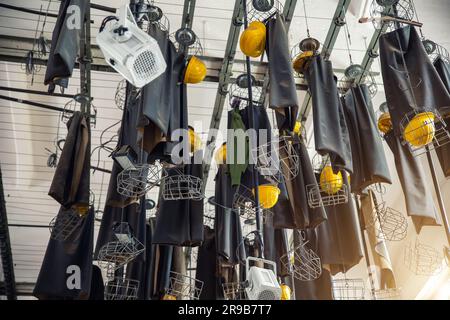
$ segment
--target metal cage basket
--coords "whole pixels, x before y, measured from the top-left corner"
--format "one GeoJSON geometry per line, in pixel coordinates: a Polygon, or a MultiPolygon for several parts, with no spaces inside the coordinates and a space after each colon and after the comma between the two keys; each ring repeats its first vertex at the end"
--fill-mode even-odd
{"type": "Polygon", "coordinates": [[[280,1],[276,0],[247,0],[247,9],[248,15],[247,13],[249,23],[253,21],[259,21],[263,22],[267,20],[276,15],[276,13],[283,13],[283,6],[280,1]]]}
{"type": "Polygon", "coordinates": [[[138,297],[138,291],[140,282],[136,280],[130,279],[124,279],[119,277],[113,279],[106,282],[104,292],[104,296],[105,300],[136,300],[138,297]]]}
{"type": "Polygon", "coordinates": [[[388,288],[386,289],[379,289],[374,291],[375,300],[397,300],[400,298],[401,294],[401,289],[399,288],[388,288]]]}
{"type": "Polygon", "coordinates": [[[257,153],[258,160],[256,166],[257,170],[264,176],[270,180],[277,183],[284,181],[291,181],[298,175],[300,168],[300,158],[295,149],[289,137],[282,136],[273,138],[271,142],[258,147],[253,153],[257,153]]]}
{"type": "Polygon", "coordinates": [[[128,223],[124,222],[120,222],[114,229],[114,232],[117,239],[116,241],[112,241],[107,243],[100,248],[98,255],[98,259],[101,264],[107,263],[113,265],[115,270],[116,270],[127,264],[133,260],[138,256],[145,250],[145,246],[135,237],[131,233],[128,223]]]}
{"type": "Polygon", "coordinates": [[[168,33],[170,32],[170,22],[166,15],[164,15],[163,11],[159,7],[154,5],[154,1],[144,1],[139,4],[140,6],[138,9],[137,23],[141,29],[148,32],[151,25],[156,25],[159,29],[168,33]]]}
{"type": "Polygon", "coordinates": [[[63,106],[63,110],[61,114],[61,119],[63,123],[67,123],[72,117],[73,113],[81,108],[81,104],[90,104],[91,114],[89,117],[90,125],[95,127],[96,121],[97,110],[93,103],[92,104],[93,98],[90,98],[82,94],[77,94],[63,106]]]}
{"type": "Polygon", "coordinates": [[[122,171],[117,175],[117,192],[122,195],[128,197],[134,197],[138,198],[144,195],[151,189],[160,183],[162,167],[156,163],[154,164],[144,164],[129,168],[122,171]]]}
{"type": "Polygon", "coordinates": [[[246,282],[229,282],[231,283],[226,283],[222,284],[222,287],[225,300],[245,300],[247,299],[245,291],[246,286],[246,282]]]}
{"type": "Polygon", "coordinates": [[[258,208],[264,221],[267,216],[272,214],[271,210],[265,209],[260,205],[256,206],[255,198],[251,189],[241,184],[237,189],[233,197],[233,203],[232,205],[234,210],[239,213],[240,216],[246,221],[253,221],[256,217],[256,212],[258,208]]]}
{"type": "Polygon", "coordinates": [[[74,209],[66,210],[61,211],[50,221],[49,226],[50,234],[50,238],[59,241],[64,241],[68,239],[73,233],[76,230],[81,226],[84,220],[85,216],[81,214],[74,209]]]}
{"type": "Polygon", "coordinates": [[[394,241],[401,241],[406,237],[408,225],[406,217],[400,212],[386,205],[385,201],[375,204],[370,221],[367,221],[367,225],[372,228],[368,228],[369,232],[375,233],[376,237],[381,240],[394,241]]]}
{"type": "MultiPolygon", "coordinates": [[[[242,109],[248,106],[250,101],[248,87],[248,79],[246,74],[241,74],[236,78],[235,82],[230,85],[229,94],[229,103],[232,108],[237,106],[242,109]]],[[[261,105],[260,101],[262,94],[262,87],[258,86],[255,77],[251,75],[251,79],[252,105],[261,105]]]]}
{"type": "Polygon", "coordinates": [[[338,82],[338,89],[341,94],[345,94],[350,88],[356,84],[362,85],[366,85],[372,98],[377,94],[378,90],[378,86],[375,78],[370,70],[366,70],[360,65],[356,64],[352,64],[344,70],[344,75],[338,82]]]}
{"type": "Polygon", "coordinates": [[[194,278],[176,272],[170,271],[169,286],[166,290],[166,298],[174,300],[198,300],[201,294],[203,287],[203,282],[194,278]]]}
{"type": "Polygon", "coordinates": [[[162,196],[164,200],[203,200],[204,196],[202,191],[203,187],[203,181],[201,178],[188,174],[184,174],[181,169],[170,168],[175,171],[169,171],[165,170],[162,180],[161,179],[162,196]]]}
{"type": "MultiPolygon", "coordinates": [[[[413,0],[373,0],[370,9],[370,17],[374,19],[372,21],[374,28],[378,30],[384,28],[388,31],[392,31],[396,29],[396,23],[393,21],[380,20],[381,17],[386,16],[392,16],[410,21],[413,20],[416,15],[415,6],[414,8],[413,0]]],[[[402,23],[399,23],[400,27],[406,26],[402,23]]]]}
{"type": "Polygon", "coordinates": [[[341,182],[335,181],[330,181],[328,182],[324,182],[320,184],[311,184],[306,186],[308,198],[308,204],[310,208],[314,208],[330,206],[335,206],[341,204],[347,203],[349,199],[349,190],[348,186],[344,183],[340,189],[335,193],[330,193],[323,190],[331,190],[335,188],[341,182]]]}
{"type": "Polygon", "coordinates": [[[365,287],[363,279],[332,279],[333,299],[336,300],[364,300],[365,296],[365,287]]]}
{"type": "Polygon", "coordinates": [[[407,268],[412,272],[417,275],[426,276],[430,276],[435,275],[441,272],[442,268],[442,263],[443,257],[438,250],[430,246],[420,243],[418,239],[414,244],[410,242],[405,246],[404,253],[404,262],[407,268]]]}
{"type": "Polygon", "coordinates": [[[170,40],[174,43],[177,50],[178,51],[182,50],[187,47],[187,52],[188,56],[203,56],[203,47],[201,43],[199,38],[192,29],[188,28],[182,28],[169,35],[170,40]]]}
{"type": "Polygon", "coordinates": [[[294,278],[301,281],[310,281],[318,279],[322,273],[322,268],[321,261],[318,255],[312,250],[307,248],[308,241],[307,241],[297,246],[294,246],[284,255],[280,258],[280,260],[286,270],[290,270],[294,278]]]}
{"type": "Polygon", "coordinates": [[[319,55],[319,50],[321,43],[317,39],[309,37],[304,39],[292,47],[290,54],[293,68],[295,76],[299,78],[303,78],[303,72],[308,68],[311,61],[313,57],[319,55]]]}
{"type": "Polygon", "coordinates": [[[439,58],[440,58],[446,62],[446,63],[450,64],[450,57],[449,53],[447,49],[431,40],[427,39],[426,39],[422,41],[422,42],[428,55],[430,59],[433,63],[439,58]]]}
{"type": "Polygon", "coordinates": [[[448,127],[440,114],[437,110],[424,108],[422,109],[416,109],[406,114],[401,121],[400,124],[401,135],[400,140],[403,145],[407,145],[414,156],[419,156],[431,150],[437,149],[449,143],[450,141],[450,135],[448,127]]]}

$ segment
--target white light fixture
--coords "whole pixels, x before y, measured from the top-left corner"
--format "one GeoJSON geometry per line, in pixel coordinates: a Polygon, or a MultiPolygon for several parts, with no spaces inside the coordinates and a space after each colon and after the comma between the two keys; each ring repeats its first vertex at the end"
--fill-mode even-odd
{"type": "Polygon", "coordinates": [[[156,40],[138,27],[129,6],[125,5],[117,10],[117,18],[105,20],[105,22],[97,36],[96,40],[105,58],[106,62],[135,87],[140,88],[144,86],[156,78],[164,72],[166,68],[166,63],[159,46],[156,40]]]}
{"type": "Polygon", "coordinates": [[[275,262],[258,258],[252,257],[248,257],[246,260],[246,267],[247,285],[246,290],[247,296],[249,300],[281,300],[281,288],[277,280],[276,275],[276,266],[275,262]],[[264,265],[270,265],[272,269],[268,269],[261,267],[254,266],[250,267],[250,261],[264,265]]]}

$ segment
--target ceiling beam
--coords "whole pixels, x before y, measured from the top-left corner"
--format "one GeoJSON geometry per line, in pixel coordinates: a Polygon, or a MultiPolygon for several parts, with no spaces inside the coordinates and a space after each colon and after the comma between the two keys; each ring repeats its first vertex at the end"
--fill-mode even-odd
{"type": "MultiPolygon", "coordinates": [[[[339,0],[336,11],[335,11],[326,39],[322,48],[321,54],[324,58],[328,60],[331,55],[333,49],[335,44],[341,28],[345,25],[345,16],[348,9],[350,5],[351,0],[339,0]]],[[[310,112],[311,108],[311,96],[309,92],[307,92],[299,112],[298,118],[302,123],[306,122],[310,112]]]]}

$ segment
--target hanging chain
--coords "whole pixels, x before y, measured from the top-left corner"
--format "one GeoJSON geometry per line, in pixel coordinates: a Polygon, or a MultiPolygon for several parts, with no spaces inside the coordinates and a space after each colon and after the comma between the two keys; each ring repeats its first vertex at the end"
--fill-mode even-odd
{"type": "Polygon", "coordinates": [[[348,24],[346,20],[346,17],[344,17],[344,20],[345,24],[344,24],[346,32],[346,41],[347,53],[348,51],[350,65],[353,65],[353,61],[350,46],[351,48],[352,43],[351,36],[349,31],[348,24]]]}
{"type": "Polygon", "coordinates": [[[310,38],[310,32],[308,20],[308,16],[307,14],[305,0],[301,0],[303,1],[303,7],[305,16],[305,20],[307,32],[307,37],[310,38]]]}

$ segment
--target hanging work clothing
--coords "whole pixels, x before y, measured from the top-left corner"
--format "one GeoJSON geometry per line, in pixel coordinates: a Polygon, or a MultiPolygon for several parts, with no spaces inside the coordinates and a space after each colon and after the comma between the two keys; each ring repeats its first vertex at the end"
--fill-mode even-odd
{"type": "MultiPolygon", "coordinates": [[[[445,177],[450,177],[450,142],[435,149],[437,155],[440,163],[440,165],[445,177]]],[[[448,93],[450,94],[450,63],[439,57],[434,61],[434,66],[438,73],[446,88],[448,93]]],[[[446,125],[446,129],[450,131],[450,110],[440,109],[441,115],[446,125]]]]}
{"type": "Polygon", "coordinates": [[[143,145],[144,150],[149,153],[149,162],[159,159],[170,160],[171,151],[173,147],[179,141],[172,141],[171,136],[176,129],[188,129],[187,94],[186,86],[182,81],[186,65],[185,57],[183,53],[177,51],[174,45],[168,37],[167,31],[161,30],[157,24],[150,24],[149,29],[149,34],[156,39],[164,57],[167,65],[165,72],[142,89],[142,116],[140,126],[144,130],[143,145]]]}
{"type": "MultiPolygon", "coordinates": [[[[137,202],[124,208],[120,208],[105,206],[104,212],[102,216],[102,219],[98,234],[94,257],[97,258],[100,250],[103,246],[110,242],[117,241],[113,228],[117,223],[124,222],[128,223],[133,236],[143,244],[146,242],[146,224],[145,205],[140,206],[137,202]]],[[[135,258],[141,261],[145,260],[145,255],[141,254],[135,258]]]]}
{"type": "Polygon", "coordinates": [[[417,234],[419,234],[423,226],[435,226],[440,225],[440,219],[436,209],[430,189],[430,185],[427,181],[424,170],[419,158],[414,157],[408,146],[402,144],[399,137],[391,129],[384,137],[393,154],[397,171],[405,198],[407,213],[411,217],[416,229],[417,234]]]}
{"type": "Polygon", "coordinates": [[[235,265],[241,262],[244,262],[246,257],[242,239],[243,239],[240,219],[239,214],[236,210],[232,210],[233,202],[233,198],[236,190],[231,185],[231,179],[227,171],[227,166],[223,164],[219,166],[215,179],[215,197],[214,199],[217,204],[215,207],[215,213],[214,228],[216,240],[216,249],[220,264],[229,265],[235,265]]]}
{"type": "MultiPolygon", "coordinates": [[[[45,255],[39,273],[33,293],[34,296],[42,300],[61,300],[65,299],[84,300],[88,299],[90,295],[92,275],[92,256],[94,233],[94,209],[91,207],[82,222],[73,232],[69,240],[61,241],[54,239],[49,240],[45,255]],[[68,284],[74,285],[70,288],[68,284]]],[[[66,210],[61,206],[58,216],[66,214],[66,210]]]]}
{"type": "MultiPolygon", "coordinates": [[[[334,206],[329,206],[325,207],[328,219],[316,228],[317,232],[319,249],[319,254],[322,260],[322,264],[329,265],[331,274],[335,275],[340,272],[346,272],[359,263],[363,256],[363,249],[361,241],[360,227],[354,198],[352,194],[348,194],[348,203],[339,204],[334,206]]],[[[343,174],[344,183],[348,185],[347,177],[343,174]]]]}
{"type": "Polygon", "coordinates": [[[105,290],[103,278],[101,270],[97,265],[93,265],[92,268],[92,273],[91,286],[89,300],[104,300],[104,292],[105,290]]]}
{"type": "Polygon", "coordinates": [[[344,169],[349,172],[353,172],[352,156],[348,129],[345,121],[343,109],[339,97],[336,78],[333,73],[331,61],[325,61],[320,55],[312,58],[311,63],[305,73],[305,78],[308,83],[312,101],[315,148],[317,152],[321,155],[329,154],[334,171],[340,169],[344,169]]]}
{"type": "Polygon", "coordinates": [[[81,0],[62,0],[60,4],[58,15],[53,32],[51,46],[44,80],[44,84],[49,86],[48,92],[54,93],[56,84],[66,89],[68,86],[68,80],[72,75],[76,60],[80,47],[80,36],[85,18],[88,2],[81,0]],[[73,10],[74,7],[80,10],[73,10]]]}
{"type": "Polygon", "coordinates": [[[380,135],[379,135],[369,91],[366,85],[352,86],[341,98],[349,133],[353,163],[353,172],[351,176],[351,189],[352,193],[360,193],[369,186],[376,183],[386,183],[391,184],[391,179],[380,135]]]}
{"type": "Polygon", "coordinates": [[[291,205],[286,185],[284,178],[278,185],[279,190],[280,188],[280,193],[278,197],[278,200],[274,207],[270,209],[273,215],[273,227],[277,229],[281,229],[285,228],[288,229],[292,229],[296,228],[295,220],[294,215],[294,211],[291,205]]]}
{"type": "Polygon", "coordinates": [[[263,227],[264,249],[264,258],[276,262],[277,276],[282,278],[290,275],[290,270],[281,262],[281,258],[283,255],[287,255],[289,247],[287,232],[285,229],[275,229],[273,223],[273,219],[274,217],[270,214],[265,216],[263,227]]]}
{"type": "Polygon", "coordinates": [[[241,177],[246,170],[248,166],[249,160],[249,141],[246,135],[246,127],[243,121],[238,109],[237,108],[228,112],[228,130],[227,145],[230,149],[234,145],[233,152],[228,148],[227,157],[228,171],[231,178],[231,182],[233,186],[239,185],[241,181],[241,177]],[[239,133],[245,135],[244,145],[242,145],[240,140],[238,137],[239,133]]]}
{"type": "MultiPolygon", "coordinates": [[[[164,200],[161,196],[158,206],[159,208],[156,220],[156,224],[153,236],[153,243],[178,246],[187,246],[192,247],[199,246],[203,240],[203,222],[204,200],[164,200]]],[[[175,177],[181,174],[202,179],[203,175],[202,164],[187,164],[180,168],[171,168],[167,169],[167,177],[175,177]]],[[[187,182],[182,182],[179,187],[190,187],[187,182]]],[[[167,193],[178,192],[175,190],[168,190],[167,193]]]]}
{"type": "Polygon", "coordinates": [[[380,40],[380,54],[381,68],[387,104],[390,112],[394,133],[399,137],[402,135],[400,123],[406,114],[415,110],[419,112],[437,110],[441,111],[450,109],[450,96],[432,63],[428,57],[421,40],[415,28],[411,26],[407,26],[400,29],[381,35],[380,40]]]}
{"type": "MultiPolygon", "coordinates": [[[[296,136],[292,144],[299,158],[299,174],[293,179],[285,182],[291,207],[291,211],[293,214],[293,224],[291,225],[287,224],[292,220],[286,217],[286,223],[274,219],[274,225],[278,227],[280,226],[291,229],[302,229],[313,228],[320,224],[327,219],[327,215],[323,207],[311,208],[308,203],[308,190],[307,186],[313,185],[317,185],[316,178],[311,163],[307,149],[300,137],[296,136]]],[[[289,210],[285,214],[289,214],[289,210]]]]}
{"type": "Polygon", "coordinates": [[[268,59],[269,79],[269,107],[274,109],[277,119],[279,130],[286,130],[293,131],[297,118],[298,108],[299,108],[295,82],[290,52],[288,36],[286,28],[286,24],[283,16],[278,13],[266,23],[267,34],[265,47],[268,59]]]}
{"type": "Polygon", "coordinates": [[[376,200],[376,196],[370,188],[367,194],[361,194],[361,211],[364,223],[364,227],[368,232],[369,243],[374,263],[378,270],[379,274],[378,278],[379,282],[377,288],[382,289],[391,289],[396,288],[396,283],[392,265],[386,243],[385,239],[380,239],[377,235],[382,229],[378,215],[376,211],[374,200],[376,200]]]}
{"type": "MultiPolygon", "coordinates": [[[[295,289],[295,300],[333,300],[332,278],[329,270],[322,266],[322,272],[319,278],[311,281],[301,281],[298,279],[294,279],[295,289]]],[[[313,251],[322,259],[320,255],[318,242],[319,240],[317,234],[316,229],[312,228],[304,231],[305,239],[302,239],[298,231],[293,233],[293,241],[295,248],[303,244],[307,241],[306,246],[309,249],[313,251]]],[[[296,260],[295,261],[297,268],[300,261],[296,260]]]]}
{"type": "Polygon", "coordinates": [[[216,239],[214,230],[207,226],[204,226],[204,241],[198,250],[196,265],[196,279],[203,282],[203,289],[199,298],[201,300],[215,300],[222,296],[222,289],[218,275],[218,270],[216,248],[216,239]]]}
{"type": "Polygon", "coordinates": [[[77,110],[67,122],[68,132],[52,182],[48,194],[61,204],[64,208],[79,207],[87,210],[89,203],[90,169],[90,133],[89,122],[85,116],[77,110]]]}
{"type": "MultiPolygon", "coordinates": [[[[127,96],[125,106],[123,111],[117,146],[116,149],[117,150],[124,146],[129,146],[134,151],[137,156],[136,162],[140,164],[145,162],[147,155],[140,147],[137,142],[140,134],[137,129],[139,120],[139,107],[140,103],[139,100],[127,96]]],[[[117,175],[123,170],[120,165],[114,162],[112,167],[106,199],[106,205],[109,206],[122,208],[139,201],[136,197],[129,197],[119,194],[117,190],[117,175]]]]}

